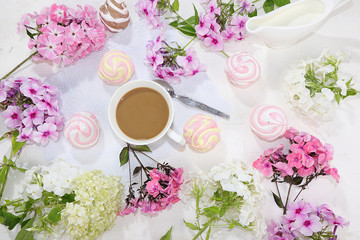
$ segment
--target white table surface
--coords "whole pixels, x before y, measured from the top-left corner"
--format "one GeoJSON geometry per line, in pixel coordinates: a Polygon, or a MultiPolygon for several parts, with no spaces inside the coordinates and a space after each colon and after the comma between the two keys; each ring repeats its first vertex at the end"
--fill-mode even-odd
{"type": "MultiPolygon", "coordinates": [[[[228,101],[231,111],[231,120],[215,118],[221,130],[221,140],[214,150],[203,154],[196,153],[187,148],[182,150],[174,149],[168,152],[167,160],[176,167],[182,166],[187,174],[198,169],[207,170],[217,163],[231,161],[245,161],[251,164],[266,149],[277,145],[281,140],[269,143],[261,140],[252,133],[248,124],[248,119],[253,108],[264,103],[280,106],[286,113],[289,125],[317,136],[321,141],[333,144],[335,152],[332,166],[337,167],[341,178],[338,184],[330,177],[322,177],[311,183],[309,187],[301,196],[304,200],[319,204],[328,203],[335,212],[350,221],[350,226],[338,231],[340,239],[355,240],[360,239],[360,190],[358,182],[360,178],[360,163],[358,151],[360,144],[360,97],[350,97],[341,104],[333,120],[320,125],[315,125],[307,122],[296,114],[285,98],[280,88],[282,77],[289,64],[305,57],[317,57],[326,46],[332,51],[342,50],[352,54],[348,66],[355,79],[360,80],[359,68],[360,60],[360,1],[354,0],[330,15],[326,22],[313,34],[294,46],[284,49],[270,49],[257,39],[250,37],[240,43],[233,43],[226,46],[225,52],[229,53],[241,51],[247,51],[258,56],[263,68],[261,79],[252,86],[245,89],[236,88],[227,81],[224,71],[225,59],[222,54],[210,52],[197,41],[193,44],[202,62],[208,66],[207,74],[222,96],[228,101]]],[[[37,11],[56,2],[72,6],[89,4],[97,8],[104,2],[97,0],[60,1],[26,0],[4,0],[0,12],[0,76],[4,75],[32,52],[27,47],[28,38],[24,33],[20,34],[16,33],[17,23],[23,14],[37,11]]],[[[101,239],[159,239],[173,225],[173,239],[191,239],[192,234],[183,223],[183,217],[190,217],[192,209],[183,201],[153,217],[140,214],[117,218],[115,227],[104,234],[101,239]]],[[[13,76],[30,76],[44,79],[61,70],[46,63],[34,63],[30,61],[13,74],[13,76]]],[[[275,188],[268,180],[264,180],[266,188],[265,196],[267,200],[263,213],[266,222],[273,218],[277,221],[281,211],[276,206],[269,191],[275,188]]],[[[41,152],[36,146],[27,146],[22,157],[32,165],[45,162],[41,152]]],[[[252,237],[241,235],[239,230],[235,229],[229,232],[225,231],[216,239],[253,239],[252,237]]],[[[0,226],[0,239],[14,239],[17,232],[7,230],[4,226],[0,226]]],[[[181,0],[180,10],[185,17],[189,13],[186,11],[192,9],[192,0],[181,0]]],[[[139,18],[134,10],[135,0],[126,0],[134,24],[139,18]]],[[[9,196],[17,190],[10,180],[6,192],[9,196]]],[[[9,147],[9,142],[0,143],[1,154],[9,147]]],[[[0,128],[3,133],[6,129],[2,122],[0,128]]],[[[180,36],[186,44],[188,37],[180,36]]],[[[78,165],[86,167],[86,162],[78,165]]]]}

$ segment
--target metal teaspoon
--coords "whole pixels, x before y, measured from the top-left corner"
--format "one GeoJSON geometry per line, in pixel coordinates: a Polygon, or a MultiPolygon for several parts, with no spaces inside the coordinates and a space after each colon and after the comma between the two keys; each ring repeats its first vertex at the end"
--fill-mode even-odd
{"type": "Polygon", "coordinates": [[[166,82],[162,80],[152,80],[163,87],[164,87],[166,91],[170,94],[170,96],[175,98],[187,105],[192,107],[196,107],[204,111],[206,111],[210,113],[215,114],[226,119],[228,119],[231,117],[230,116],[205,104],[201,103],[189,98],[184,96],[176,95],[174,90],[172,86],[166,82]]]}

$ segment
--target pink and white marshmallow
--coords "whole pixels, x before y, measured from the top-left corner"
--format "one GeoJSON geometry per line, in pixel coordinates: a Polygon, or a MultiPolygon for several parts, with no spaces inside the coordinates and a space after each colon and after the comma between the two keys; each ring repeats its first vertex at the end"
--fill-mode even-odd
{"type": "Polygon", "coordinates": [[[79,149],[87,149],[95,145],[99,139],[100,131],[100,126],[98,121],[94,114],[87,112],[79,112],[72,115],[70,119],[66,123],[64,133],[66,140],[73,146],[79,149]]]}
{"type": "Polygon", "coordinates": [[[261,69],[260,65],[256,59],[251,55],[247,53],[239,53],[241,54],[236,54],[228,58],[226,64],[226,68],[225,70],[229,81],[233,84],[240,87],[247,87],[254,83],[257,79],[258,80],[261,74],[261,69]]]}
{"type": "Polygon", "coordinates": [[[217,125],[215,121],[209,116],[200,114],[192,117],[187,121],[184,127],[183,135],[186,141],[191,148],[197,151],[201,152],[205,152],[210,150],[214,148],[218,142],[220,138],[220,130],[217,125]]]}
{"type": "Polygon", "coordinates": [[[102,80],[103,80],[108,84],[122,84],[128,81],[132,76],[134,74],[135,68],[132,61],[130,57],[123,52],[118,50],[111,50],[104,54],[99,64],[98,70],[98,74],[102,80]]]}
{"type": "Polygon", "coordinates": [[[284,134],[287,129],[287,119],[285,114],[283,110],[277,106],[265,105],[261,105],[256,107],[251,114],[250,119],[250,127],[253,132],[260,138],[268,141],[272,141],[284,135],[284,134]]]}

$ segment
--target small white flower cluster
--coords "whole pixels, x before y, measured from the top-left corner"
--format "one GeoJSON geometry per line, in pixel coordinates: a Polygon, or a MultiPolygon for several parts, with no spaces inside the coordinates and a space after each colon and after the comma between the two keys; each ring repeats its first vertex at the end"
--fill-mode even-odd
{"type": "Polygon", "coordinates": [[[67,228],[68,235],[74,239],[79,239],[83,240],[88,239],[95,239],[101,235],[105,231],[109,229],[113,226],[116,214],[120,207],[120,199],[123,187],[120,181],[120,177],[111,176],[107,178],[101,170],[94,170],[92,171],[86,172],[75,179],[75,186],[74,190],[76,195],[75,202],[67,204],[66,208],[62,212],[62,218],[67,228]]]}
{"type": "Polygon", "coordinates": [[[252,230],[259,236],[263,235],[266,227],[260,214],[261,209],[264,203],[264,198],[263,194],[264,188],[260,181],[259,173],[241,161],[237,163],[222,163],[213,167],[208,174],[202,174],[193,180],[195,185],[203,186],[205,191],[201,200],[202,207],[207,207],[215,204],[215,202],[212,198],[217,190],[220,189],[231,192],[235,192],[239,196],[243,197],[243,203],[240,208],[234,206],[226,212],[224,219],[231,219],[239,222],[242,226],[252,230]]]}
{"type": "Polygon", "coordinates": [[[26,198],[29,197],[33,199],[38,199],[42,197],[43,190],[50,192],[54,192],[56,195],[61,196],[71,193],[73,190],[73,181],[76,177],[81,172],[79,168],[71,165],[65,161],[61,159],[57,159],[57,160],[50,162],[48,166],[35,166],[30,169],[26,171],[24,181],[22,182],[23,186],[21,190],[21,194],[26,198]]]}
{"type": "Polygon", "coordinates": [[[350,88],[351,87],[355,88],[359,87],[354,85],[349,86],[348,82],[352,80],[351,76],[342,70],[339,65],[344,57],[339,54],[330,54],[326,48],[319,57],[314,59],[303,60],[296,64],[291,65],[284,79],[283,88],[284,91],[291,104],[305,116],[311,119],[319,119],[323,121],[327,121],[330,120],[333,113],[333,109],[336,104],[336,97],[341,98],[346,97],[350,88]],[[307,84],[305,76],[309,69],[314,70],[314,77],[320,81],[321,85],[314,84],[310,86],[307,84]],[[339,95],[334,94],[334,88],[340,90],[339,95]],[[313,95],[309,88],[317,89],[313,95]],[[334,60],[330,65],[329,60],[334,60]]]}

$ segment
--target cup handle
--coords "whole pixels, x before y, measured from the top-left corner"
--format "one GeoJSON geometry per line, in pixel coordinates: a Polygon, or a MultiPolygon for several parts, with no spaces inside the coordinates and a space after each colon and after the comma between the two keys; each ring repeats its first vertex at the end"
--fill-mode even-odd
{"type": "Polygon", "coordinates": [[[167,134],[171,139],[177,143],[182,146],[185,146],[186,142],[184,138],[176,132],[171,129],[170,128],[167,132],[167,134]]]}

